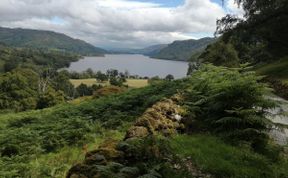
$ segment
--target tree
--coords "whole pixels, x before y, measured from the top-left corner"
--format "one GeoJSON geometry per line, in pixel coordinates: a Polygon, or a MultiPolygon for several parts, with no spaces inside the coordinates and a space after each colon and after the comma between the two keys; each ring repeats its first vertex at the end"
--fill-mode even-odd
{"type": "Polygon", "coordinates": [[[99,81],[101,82],[108,81],[108,79],[107,75],[106,75],[100,71],[98,71],[95,76],[98,82],[99,81]]]}
{"type": "Polygon", "coordinates": [[[0,108],[3,109],[12,109],[16,111],[22,111],[30,109],[35,109],[37,101],[37,90],[38,74],[33,71],[29,69],[17,69],[10,72],[1,75],[0,78],[0,108]]]}
{"type": "Polygon", "coordinates": [[[170,74],[169,74],[164,78],[169,81],[170,81],[174,80],[174,76],[170,74]]]}
{"type": "Polygon", "coordinates": [[[248,53],[252,59],[256,58],[257,62],[263,61],[263,56],[258,56],[259,52],[265,55],[265,62],[269,57],[269,60],[274,60],[283,56],[287,55],[288,47],[287,43],[288,37],[287,31],[288,25],[288,18],[287,14],[288,8],[287,0],[264,1],[260,0],[236,0],[236,3],[240,6],[242,6],[245,12],[245,19],[243,20],[231,15],[228,15],[217,21],[217,27],[216,34],[222,35],[224,42],[232,42],[239,54],[240,59],[248,53]],[[242,46],[248,47],[250,50],[242,52],[242,46]],[[253,52],[256,47],[257,53],[253,52]]]}
{"type": "Polygon", "coordinates": [[[70,97],[74,97],[75,89],[73,85],[70,81],[69,74],[69,72],[64,70],[57,73],[56,75],[52,80],[53,85],[55,90],[59,91],[59,90],[63,91],[66,96],[70,97]]]}
{"type": "Polygon", "coordinates": [[[212,45],[209,45],[205,51],[200,55],[199,60],[202,62],[208,62],[212,63],[216,65],[221,65],[229,67],[235,67],[239,66],[240,60],[239,60],[237,52],[232,44],[228,43],[225,43],[220,40],[212,45]]]}
{"type": "Polygon", "coordinates": [[[93,91],[90,89],[92,88],[90,88],[85,84],[81,83],[77,88],[76,86],[76,89],[79,95],[82,96],[89,96],[93,94],[93,91]]]}
{"type": "Polygon", "coordinates": [[[114,69],[108,69],[106,73],[106,74],[109,78],[112,77],[117,77],[118,75],[118,70],[114,69]]]}
{"type": "Polygon", "coordinates": [[[111,77],[109,81],[111,85],[116,86],[122,86],[123,84],[123,80],[121,78],[117,78],[113,77],[112,78],[111,77]]]}
{"type": "Polygon", "coordinates": [[[94,76],[94,71],[90,68],[89,68],[84,72],[87,74],[88,78],[93,78],[94,76]]]}
{"type": "Polygon", "coordinates": [[[37,105],[37,109],[41,109],[53,106],[60,103],[64,102],[64,93],[63,93],[60,91],[56,91],[52,89],[49,90],[43,94],[40,94],[38,98],[37,105]]]}

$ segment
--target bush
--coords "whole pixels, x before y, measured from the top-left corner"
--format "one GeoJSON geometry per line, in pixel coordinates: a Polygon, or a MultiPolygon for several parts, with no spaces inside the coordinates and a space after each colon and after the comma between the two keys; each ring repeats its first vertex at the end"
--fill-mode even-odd
{"type": "Polygon", "coordinates": [[[188,109],[190,107],[190,116],[198,121],[203,123],[207,129],[219,134],[233,142],[239,143],[239,141],[248,141],[255,149],[259,149],[256,147],[265,147],[268,139],[267,131],[269,128],[269,122],[265,115],[266,110],[274,106],[272,102],[265,98],[264,96],[269,90],[266,85],[258,82],[260,78],[251,72],[247,72],[243,69],[228,69],[224,67],[217,67],[210,65],[203,65],[201,69],[193,74],[190,80],[192,85],[188,91],[186,97],[188,109]]]}
{"type": "Polygon", "coordinates": [[[125,91],[125,89],[117,86],[112,86],[114,85],[110,86],[104,87],[95,91],[93,95],[93,98],[97,98],[105,96],[108,96],[114,94],[120,93],[125,91]]]}

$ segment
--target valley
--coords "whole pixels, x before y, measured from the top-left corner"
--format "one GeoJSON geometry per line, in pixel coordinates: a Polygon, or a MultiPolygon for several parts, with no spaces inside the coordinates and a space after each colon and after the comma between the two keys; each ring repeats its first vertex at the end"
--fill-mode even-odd
{"type": "Polygon", "coordinates": [[[251,0],[222,1],[202,0],[149,1],[135,0],[107,0],[72,1],[60,0],[38,1],[23,0],[1,2],[0,37],[0,178],[288,178],[288,38],[287,34],[288,24],[287,12],[288,8],[286,0],[269,1],[251,0]]]}

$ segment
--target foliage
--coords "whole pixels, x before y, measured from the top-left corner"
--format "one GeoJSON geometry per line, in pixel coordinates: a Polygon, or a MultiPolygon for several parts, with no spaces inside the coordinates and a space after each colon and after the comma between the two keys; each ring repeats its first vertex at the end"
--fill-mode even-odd
{"type": "Polygon", "coordinates": [[[77,88],[76,86],[76,90],[78,94],[78,95],[82,97],[83,96],[91,96],[93,94],[93,90],[90,86],[89,88],[86,84],[81,83],[77,88]]]}
{"type": "Polygon", "coordinates": [[[214,42],[216,40],[213,38],[201,38],[203,39],[195,40],[190,40],[180,41],[176,41],[166,47],[162,49],[157,53],[153,55],[151,56],[155,58],[174,60],[179,60],[188,61],[192,56],[197,55],[206,48],[206,46],[214,42]]]}
{"type": "Polygon", "coordinates": [[[64,102],[64,94],[62,92],[53,90],[54,89],[50,89],[44,93],[39,95],[38,98],[37,107],[35,108],[40,109],[47,108],[63,102],[64,102]]]}
{"type": "Polygon", "coordinates": [[[20,111],[28,109],[32,109],[36,108],[37,102],[37,86],[38,76],[34,71],[27,69],[17,69],[17,70],[3,74],[0,78],[0,108],[3,109],[15,109],[16,111],[20,111]]]}
{"type": "Polygon", "coordinates": [[[50,31],[33,30],[25,29],[16,29],[4,28],[0,27],[0,41],[5,44],[14,47],[25,47],[29,48],[46,49],[44,50],[50,49],[58,51],[71,52],[78,54],[85,55],[102,55],[107,52],[100,48],[95,47],[92,45],[81,40],[71,38],[63,34],[57,33],[50,31]]]}
{"type": "Polygon", "coordinates": [[[126,80],[122,78],[111,77],[109,81],[110,84],[114,86],[117,86],[121,87],[126,80]]]}
{"type": "Polygon", "coordinates": [[[174,76],[170,74],[169,74],[164,78],[169,81],[170,81],[174,80],[174,76]]]}
{"type": "Polygon", "coordinates": [[[199,56],[199,60],[202,62],[208,62],[212,63],[216,65],[223,65],[229,67],[235,67],[239,66],[239,64],[240,60],[239,60],[237,51],[235,49],[232,44],[226,44],[220,40],[213,44],[208,46],[206,50],[199,56]]]}
{"type": "Polygon", "coordinates": [[[287,165],[288,167],[288,162],[287,158],[283,158],[283,160],[277,162],[271,161],[265,157],[249,150],[247,148],[238,146],[237,147],[228,145],[220,139],[214,136],[194,134],[190,136],[186,135],[177,135],[171,140],[171,144],[172,150],[175,154],[179,155],[183,158],[190,157],[191,161],[199,168],[203,171],[211,173],[214,177],[234,177],[232,178],[253,177],[271,178],[274,177],[288,177],[287,165]]]}
{"type": "Polygon", "coordinates": [[[108,79],[107,75],[106,75],[100,71],[98,71],[95,76],[96,79],[101,82],[108,81],[108,79]]]}
{"type": "Polygon", "coordinates": [[[0,109],[9,109],[17,111],[22,111],[39,108],[40,109],[47,107],[53,106],[64,101],[64,95],[73,95],[74,88],[69,81],[68,78],[63,77],[61,73],[59,75],[57,72],[48,70],[43,70],[41,74],[39,74],[34,71],[30,69],[24,68],[18,68],[8,72],[0,75],[0,109]]]}
{"type": "MultiPolygon", "coordinates": [[[[15,177],[25,175],[24,177],[29,177],[37,175],[41,172],[46,176],[44,169],[51,170],[55,168],[51,167],[41,166],[43,169],[39,170],[39,165],[29,165],[30,160],[35,160],[38,155],[42,155],[44,158],[49,156],[51,152],[58,153],[59,149],[68,146],[74,146],[81,147],[86,143],[91,141],[95,134],[100,134],[104,126],[108,129],[120,129],[125,127],[125,123],[133,121],[138,117],[149,107],[164,97],[169,97],[177,92],[177,89],[184,87],[186,85],[184,81],[172,81],[150,86],[143,88],[130,90],[124,93],[100,98],[96,100],[90,100],[77,105],[68,104],[60,105],[40,111],[32,111],[13,114],[0,115],[0,143],[1,147],[0,152],[1,156],[0,161],[0,177],[15,177]],[[28,170],[35,170],[36,172],[31,172],[28,170]],[[100,127],[98,123],[101,123],[100,127]]],[[[62,159],[63,165],[66,159],[62,159]]]]}
{"type": "Polygon", "coordinates": [[[288,23],[287,10],[288,8],[286,0],[265,1],[257,0],[237,0],[238,5],[243,7],[245,14],[244,19],[230,15],[228,15],[217,21],[217,29],[216,34],[221,35],[223,42],[229,44],[230,42],[234,46],[238,53],[240,59],[242,63],[248,62],[255,63],[268,62],[277,60],[287,54],[288,47],[286,43],[288,39],[287,33],[288,23]]]}
{"type": "Polygon", "coordinates": [[[65,52],[50,50],[33,49],[25,48],[13,48],[2,45],[0,45],[0,60],[3,64],[0,67],[0,72],[8,72],[18,67],[28,67],[36,70],[40,68],[41,67],[46,67],[55,68],[57,69],[69,66],[70,63],[79,59],[79,56],[77,55],[65,52]]]}
{"type": "Polygon", "coordinates": [[[187,105],[190,110],[190,119],[195,119],[201,123],[203,123],[203,127],[219,134],[232,141],[238,142],[241,141],[246,141],[251,143],[253,148],[259,151],[266,148],[265,147],[268,137],[266,132],[269,128],[269,122],[265,116],[265,111],[269,108],[273,107],[273,103],[263,96],[269,91],[265,84],[259,83],[258,80],[262,79],[251,72],[245,72],[245,69],[241,68],[237,69],[229,69],[222,67],[217,67],[210,65],[203,65],[199,71],[194,72],[190,80],[191,83],[193,84],[186,94],[187,105]]]}

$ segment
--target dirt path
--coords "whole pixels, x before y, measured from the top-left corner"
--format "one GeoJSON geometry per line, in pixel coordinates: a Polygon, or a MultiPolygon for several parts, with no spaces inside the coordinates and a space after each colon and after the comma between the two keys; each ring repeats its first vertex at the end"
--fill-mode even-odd
{"type": "Polygon", "coordinates": [[[281,98],[277,96],[268,97],[278,103],[278,105],[276,108],[269,110],[270,114],[269,118],[272,122],[276,124],[272,131],[271,130],[270,135],[274,138],[277,143],[281,145],[285,145],[288,144],[288,101],[281,98]]]}

